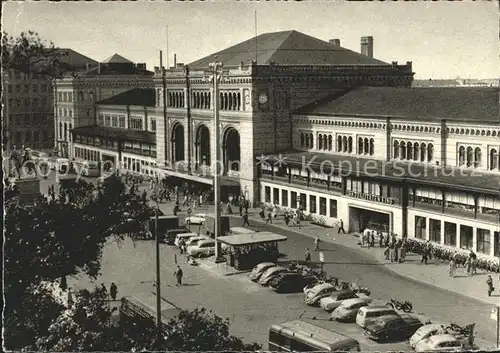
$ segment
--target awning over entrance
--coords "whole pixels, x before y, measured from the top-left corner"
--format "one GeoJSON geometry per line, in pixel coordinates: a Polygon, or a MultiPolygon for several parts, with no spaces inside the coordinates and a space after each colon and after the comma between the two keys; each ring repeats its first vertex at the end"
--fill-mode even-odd
{"type": "Polygon", "coordinates": [[[255,232],[257,233],[244,234],[240,234],[218,237],[217,240],[221,242],[230,246],[236,247],[241,246],[252,245],[265,243],[286,241],[288,237],[277,234],[269,232],[255,232]]]}
{"type": "MultiPolygon", "coordinates": [[[[194,174],[190,174],[159,167],[161,168],[157,168],[157,171],[160,176],[172,176],[187,180],[189,180],[201,183],[208,185],[213,185],[213,176],[206,175],[202,176],[194,174]]],[[[226,176],[220,176],[220,186],[241,187],[238,181],[226,176]]]]}

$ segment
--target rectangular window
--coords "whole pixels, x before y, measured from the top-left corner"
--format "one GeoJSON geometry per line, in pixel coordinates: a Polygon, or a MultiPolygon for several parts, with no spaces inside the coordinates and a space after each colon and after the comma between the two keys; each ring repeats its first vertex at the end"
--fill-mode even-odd
{"type": "Polygon", "coordinates": [[[371,188],[370,192],[372,195],[381,196],[381,189],[380,184],[379,184],[375,182],[373,183],[371,183],[371,188]]]}
{"type": "Polygon", "coordinates": [[[68,101],[68,93],[67,92],[63,92],[63,101],[66,102],[68,101]]]}
{"type": "Polygon", "coordinates": [[[326,216],[327,214],[327,203],[326,199],[327,198],[321,197],[319,199],[319,214],[323,216],[326,216]]]}
{"type": "Polygon", "coordinates": [[[489,230],[477,228],[477,252],[480,252],[489,255],[491,250],[491,245],[490,232],[489,230]]]}
{"type": "Polygon", "coordinates": [[[365,194],[370,194],[371,188],[370,182],[366,181],[362,181],[362,192],[365,194]]]}
{"type": "Polygon", "coordinates": [[[467,249],[472,250],[473,246],[473,228],[469,226],[461,225],[460,228],[460,247],[463,249],[467,249]]]}
{"type": "Polygon", "coordinates": [[[105,117],[105,126],[110,126],[111,124],[111,116],[108,114],[106,114],[105,117]]]}
{"type": "Polygon", "coordinates": [[[121,128],[125,128],[126,126],[126,120],[124,115],[120,115],[119,118],[119,127],[121,128]]]}
{"type": "Polygon", "coordinates": [[[444,229],[444,244],[447,245],[451,246],[456,247],[457,243],[457,226],[455,223],[445,222],[444,229]]]}
{"type": "Polygon", "coordinates": [[[269,186],[265,186],[265,202],[266,202],[270,203],[271,201],[271,188],[269,186]]]}
{"type": "Polygon", "coordinates": [[[68,100],[69,102],[73,102],[73,96],[72,92],[69,92],[68,95],[68,100]]]}
{"type": "Polygon", "coordinates": [[[312,195],[310,195],[309,201],[310,213],[317,213],[316,198],[316,196],[312,195]]]}
{"type": "Polygon", "coordinates": [[[70,118],[74,115],[71,113],[73,113],[72,109],[69,109],[68,112],[70,118]]]}
{"type": "Polygon", "coordinates": [[[282,191],[282,195],[281,200],[282,200],[281,205],[285,207],[288,207],[288,190],[283,189],[282,191]]]}
{"type": "Polygon", "coordinates": [[[273,204],[278,205],[279,205],[279,189],[277,188],[273,188],[273,204]]]}
{"type": "Polygon", "coordinates": [[[301,193],[299,197],[299,202],[301,211],[302,210],[307,210],[307,203],[306,194],[302,193],[301,193]]]}
{"type": "Polygon", "coordinates": [[[156,131],[156,120],[155,118],[151,118],[151,122],[150,127],[151,125],[151,131],[156,131]]]}
{"type": "Polygon", "coordinates": [[[58,101],[61,102],[62,102],[62,98],[63,98],[62,92],[58,92],[58,101]]]}
{"type": "Polygon", "coordinates": [[[415,216],[415,237],[419,239],[426,239],[426,218],[424,217],[419,216],[415,216]]]}
{"type": "Polygon", "coordinates": [[[290,206],[291,208],[296,209],[297,207],[297,192],[293,191],[291,191],[291,195],[290,206]]]}
{"type": "Polygon", "coordinates": [[[329,200],[330,204],[330,212],[329,216],[332,218],[337,218],[337,200],[333,199],[331,199],[329,200]]]}
{"type": "Polygon", "coordinates": [[[130,125],[130,129],[141,130],[142,130],[142,120],[141,118],[137,118],[131,117],[130,121],[131,127],[130,125]]]}
{"type": "Polygon", "coordinates": [[[436,243],[440,244],[441,240],[441,220],[429,219],[429,240],[436,243]]]}
{"type": "Polygon", "coordinates": [[[114,127],[118,127],[118,119],[117,115],[112,115],[111,118],[111,126],[114,127]]]}

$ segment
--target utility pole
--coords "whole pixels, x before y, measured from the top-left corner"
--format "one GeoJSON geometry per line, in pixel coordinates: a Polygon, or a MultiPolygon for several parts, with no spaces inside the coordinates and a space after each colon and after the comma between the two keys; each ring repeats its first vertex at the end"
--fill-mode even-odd
{"type": "Polygon", "coordinates": [[[214,179],[213,183],[214,187],[214,198],[215,216],[214,225],[215,255],[216,262],[222,252],[217,238],[220,236],[220,223],[221,212],[220,205],[221,201],[220,188],[220,171],[221,173],[220,164],[220,153],[221,147],[220,134],[219,101],[219,81],[222,76],[223,64],[216,60],[208,65],[209,67],[211,75],[211,80],[213,80],[213,90],[214,124],[215,146],[215,164],[214,179]]]}

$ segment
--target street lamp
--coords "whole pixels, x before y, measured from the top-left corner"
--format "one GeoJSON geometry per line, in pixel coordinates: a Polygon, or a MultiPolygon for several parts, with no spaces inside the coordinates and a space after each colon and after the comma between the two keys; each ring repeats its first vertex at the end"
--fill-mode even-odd
{"type": "Polygon", "coordinates": [[[216,262],[221,252],[220,246],[218,239],[220,232],[220,223],[221,211],[220,204],[221,200],[220,191],[220,170],[219,166],[220,160],[220,134],[219,101],[219,84],[222,77],[223,69],[223,65],[215,56],[215,61],[209,64],[210,75],[209,79],[213,84],[213,99],[214,123],[215,145],[215,159],[216,157],[215,165],[214,182],[213,180],[214,190],[214,198],[215,216],[214,225],[215,255],[216,262]]]}
{"type": "Polygon", "coordinates": [[[160,244],[158,228],[159,199],[158,183],[156,183],[153,195],[155,196],[154,200],[156,205],[155,210],[155,235],[154,233],[155,241],[155,249],[156,271],[156,313],[157,343],[161,342],[160,341],[161,333],[161,304],[160,267],[160,244]]]}

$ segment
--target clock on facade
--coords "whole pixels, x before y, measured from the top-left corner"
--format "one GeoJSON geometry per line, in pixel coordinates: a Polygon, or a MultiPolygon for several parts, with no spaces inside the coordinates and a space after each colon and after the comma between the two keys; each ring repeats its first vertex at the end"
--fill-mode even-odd
{"type": "Polygon", "coordinates": [[[265,92],[261,92],[263,93],[260,93],[259,98],[259,102],[260,104],[264,104],[268,102],[268,98],[266,93],[265,92]]]}

